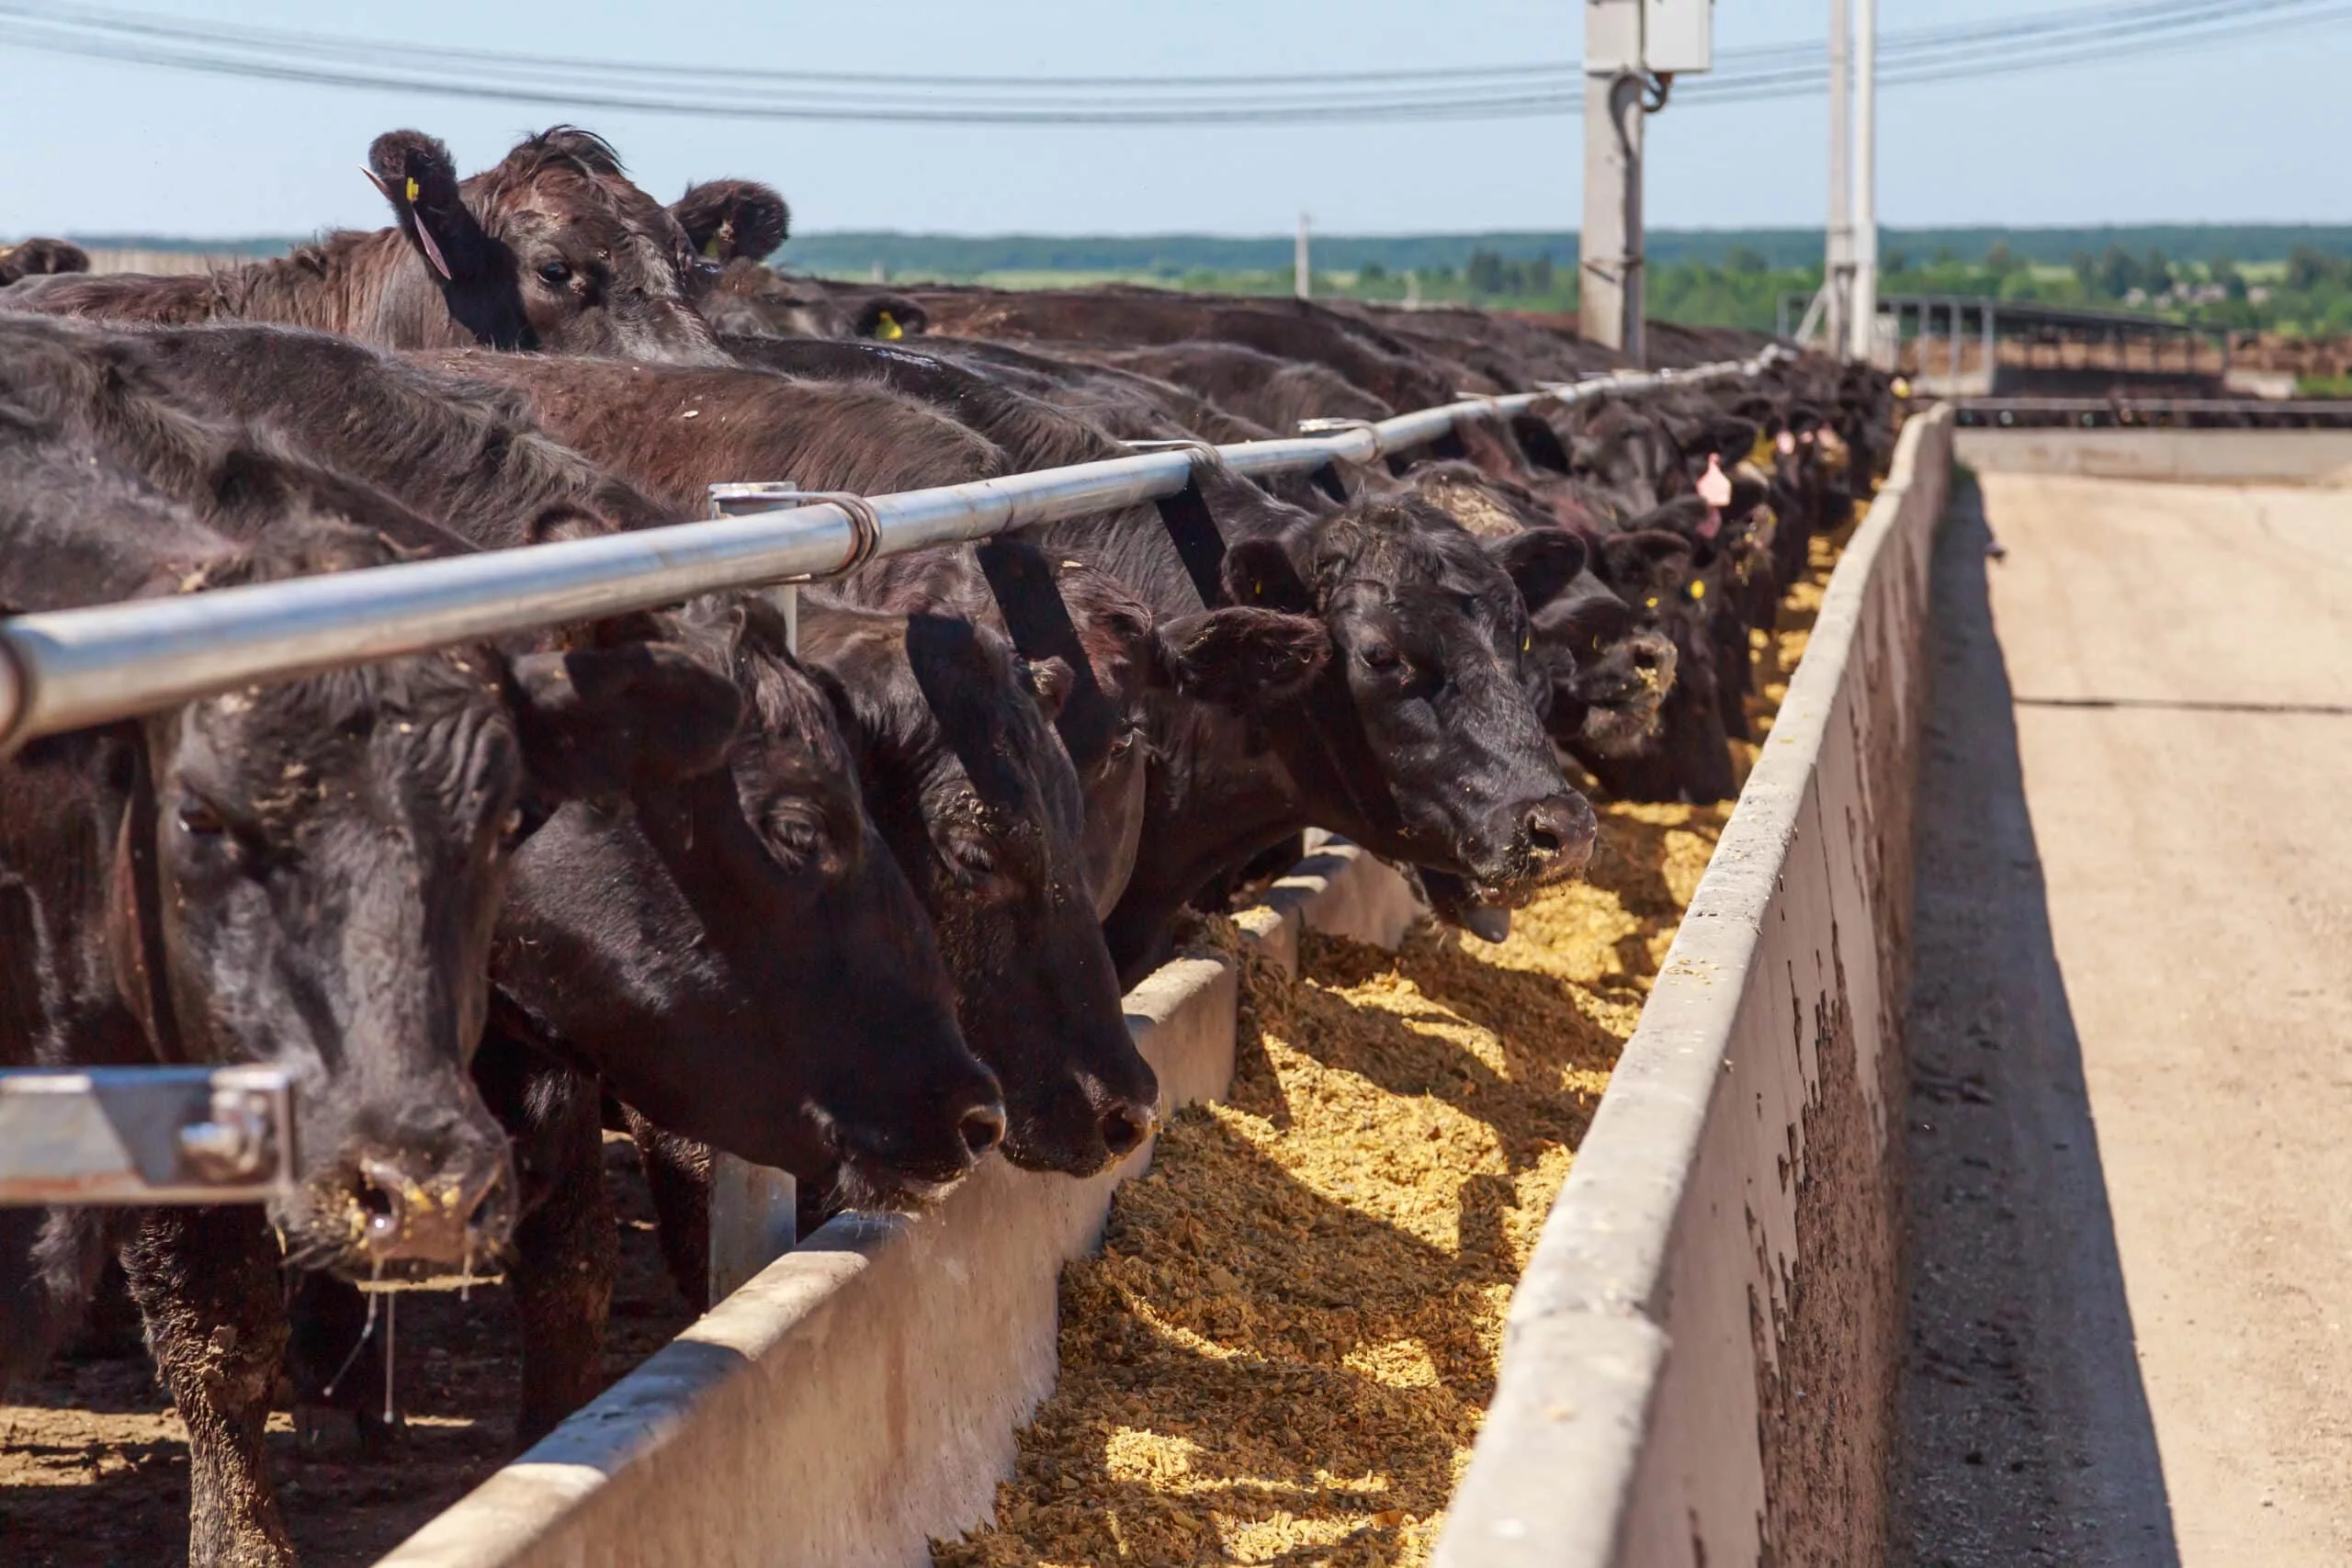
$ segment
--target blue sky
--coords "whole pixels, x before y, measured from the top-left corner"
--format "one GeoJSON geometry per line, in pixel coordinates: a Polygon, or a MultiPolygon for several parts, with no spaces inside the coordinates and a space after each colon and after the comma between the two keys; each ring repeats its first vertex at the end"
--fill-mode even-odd
{"type": "MultiPolygon", "coordinates": [[[[1406,126],[1034,130],[835,126],[584,112],[576,117],[615,141],[643,185],[667,197],[695,177],[750,175],[784,187],[801,230],[891,228],[973,232],[1285,231],[1303,205],[1328,232],[1574,227],[1578,207],[1578,125],[1562,118],[1406,126]]],[[[729,0],[650,6],[603,0],[524,6],[413,0],[392,8],[277,0],[114,0],[124,6],[379,39],[395,26],[406,41],[675,62],[967,73],[1333,71],[1574,58],[1581,41],[1576,0],[890,0],[883,5],[729,0]]],[[[1882,100],[1881,215],[1893,224],[2352,220],[2351,23],[2107,67],[1889,91],[1882,100]]],[[[468,171],[495,159],[521,130],[566,116],[560,110],[201,76],[0,48],[10,133],[0,140],[0,234],[109,231],[231,236],[381,223],[383,208],[356,171],[373,134],[408,124],[442,135],[468,171]]],[[[1657,227],[1798,226],[1822,221],[1825,108],[1820,99],[1672,109],[1651,120],[1650,222],[1657,227]]],[[[1719,0],[1718,48],[1821,39],[1826,0],[1719,0]]],[[[1882,0],[1883,28],[1913,28],[2047,10],[2025,0],[1882,0]]]]}

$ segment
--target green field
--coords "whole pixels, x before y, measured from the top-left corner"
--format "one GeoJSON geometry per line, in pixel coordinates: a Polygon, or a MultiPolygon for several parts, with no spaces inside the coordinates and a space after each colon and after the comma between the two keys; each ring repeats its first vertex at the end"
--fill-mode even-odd
{"type": "MultiPolygon", "coordinates": [[[[2137,310],[2211,327],[2323,335],[2352,333],[2352,226],[2166,225],[2092,229],[1891,229],[1882,231],[1883,294],[1921,293],[2137,310]]],[[[1288,295],[1294,286],[1289,236],[962,236],[877,231],[797,234],[773,260],[786,269],[843,278],[980,284],[1010,288],[1133,285],[1249,295],[1288,295]]],[[[1474,234],[1316,236],[1315,292],[1383,302],[1464,303],[1496,308],[1552,311],[1575,308],[1577,237],[1569,232],[1501,231],[1474,234]]],[[[1649,314],[1686,324],[1773,329],[1783,297],[1810,294],[1820,285],[1819,231],[1663,231],[1648,234],[1649,314]]],[[[72,236],[90,247],[202,250],[263,255],[284,253],[293,239],[193,240],[124,234],[72,236]]]]}

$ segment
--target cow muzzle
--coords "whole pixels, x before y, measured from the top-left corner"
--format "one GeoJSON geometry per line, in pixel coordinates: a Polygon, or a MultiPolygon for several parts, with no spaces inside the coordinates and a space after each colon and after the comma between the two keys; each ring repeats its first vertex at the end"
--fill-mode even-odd
{"type": "Polygon", "coordinates": [[[345,1263],[376,1269],[388,1264],[461,1265],[490,1259],[507,1244],[515,1220],[515,1182],[503,1142],[493,1149],[469,1150],[455,1158],[431,1159],[405,1150],[359,1154],[347,1168],[345,1263]]]}

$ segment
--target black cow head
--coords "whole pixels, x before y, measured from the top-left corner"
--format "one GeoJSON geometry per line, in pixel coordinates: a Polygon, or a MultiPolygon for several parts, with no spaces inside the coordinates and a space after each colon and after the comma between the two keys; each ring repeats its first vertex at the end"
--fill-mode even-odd
{"type": "MultiPolygon", "coordinates": [[[[690,299],[698,282],[696,250],[677,218],[626,178],[617,156],[601,138],[560,125],[525,141],[494,167],[460,183],[446,146],[418,130],[390,131],[370,145],[368,171],[457,322],[490,346],[684,364],[728,363],[690,299]]],[[[734,209],[756,206],[744,186],[734,193],[734,209]]]]}
{"type": "Polygon", "coordinates": [[[937,1198],[999,1140],[1004,1122],[996,1079],[966,1049],[930,923],[860,799],[854,754],[843,737],[837,683],[808,672],[787,653],[783,619],[760,598],[697,604],[671,626],[706,665],[726,671],[745,715],[717,770],[641,784],[628,797],[577,801],[555,814],[516,857],[508,912],[499,928],[492,973],[519,1031],[590,1057],[617,1095],[656,1125],[823,1185],[846,1206],[885,1207],[937,1198]]]}
{"type": "Polygon", "coordinates": [[[859,611],[811,597],[804,603],[803,640],[809,656],[835,676],[853,718],[870,809],[931,918],[955,982],[957,1015],[975,1051],[1003,1080],[1009,1118],[1006,1155],[1027,1168],[1088,1174],[1138,1146],[1156,1120],[1157,1081],[1125,1029],[1117,983],[1089,890],[1083,845],[1083,798],[1078,773],[1050,725],[1078,674],[1063,659],[1023,661],[1002,636],[957,617],[859,611]]]}
{"type": "Polygon", "coordinates": [[[1540,723],[1544,676],[1532,660],[1529,603],[1543,604],[1575,572],[1550,541],[1499,540],[1492,552],[1426,502],[1376,502],[1232,546],[1223,561],[1226,592],[1238,603],[1321,618],[1331,646],[1330,660],[1304,699],[1273,717],[1265,727],[1314,819],[1385,854],[1470,876],[1501,897],[1522,896],[1539,883],[1581,871],[1597,827],[1589,805],[1565,784],[1540,723]]]}
{"type": "MultiPolygon", "coordinates": [[[[138,804],[124,817],[112,940],[124,992],[166,1052],[213,1062],[271,1061],[292,1070],[300,1115],[300,1188],[275,1213],[296,1261],[358,1270],[408,1259],[451,1263],[493,1252],[513,1223],[514,1186],[503,1134],[477,1100],[467,1070],[485,1018],[488,956],[510,858],[537,803],[708,767],[735,725],[734,695],[669,649],[638,644],[596,654],[507,659],[481,648],[397,660],[192,703],[141,725],[151,813],[138,804]]],[[[210,574],[210,583],[384,564],[391,554],[376,537],[337,525],[289,525],[291,535],[210,574]]]]}

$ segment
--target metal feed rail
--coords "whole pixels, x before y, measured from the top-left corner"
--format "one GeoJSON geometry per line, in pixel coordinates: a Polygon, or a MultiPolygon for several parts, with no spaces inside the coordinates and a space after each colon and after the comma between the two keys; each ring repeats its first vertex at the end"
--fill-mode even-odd
{"type": "MultiPolygon", "coordinates": [[[[104,723],[212,694],[445,646],[658,607],[702,593],[836,577],[874,557],[978,538],[1178,494],[1191,482],[1195,451],[1183,447],[945,487],[867,498],[826,498],[741,516],[126,604],[37,614],[0,620],[0,756],[38,737],[104,723]]],[[[1786,353],[1774,346],[1754,359],[1653,373],[1620,373],[1529,392],[1477,398],[1324,434],[1216,447],[1233,471],[1251,476],[1311,470],[1336,460],[1363,463],[1437,439],[1463,421],[1510,415],[1546,400],[1566,402],[1755,375],[1786,353]]]]}
{"type": "MultiPolygon", "coordinates": [[[[147,601],[0,618],[0,758],[30,740],[249,686],[444,646],[671,604],[697,594],[838,577],[872,557],[959,542],[1175,495],[1187,489],[1204,446],[1182,443],[1130,457],[869,499],[823,496],[710,521],[147,601]]],[[[0,1202],[212,1202],[257,1200],[281,1189],[291,1172],[294,1108],[282,1080],[262,1085],[250,1068],[134,1068],[66,1074],[0,1070],[0,1202]]],[[[1653,373],[1618,372],[1522,393],[1476,397],[1379,422],[1309,422],[1310,434],[1215,447],[1221,462],[1246,477],[1313,470],[1336,461],[1365,463],[1439,439],[1463,421],[1508,417],[1546,400],[1565,402],[1754,376],[1789,353],[1774,345],[1754,359],[1653,373]]],[[[776,1253],[775,1215],[790,1216],[788,1177],[724,1159],[715,1214],[714,1299],[776,1253]]]]}

